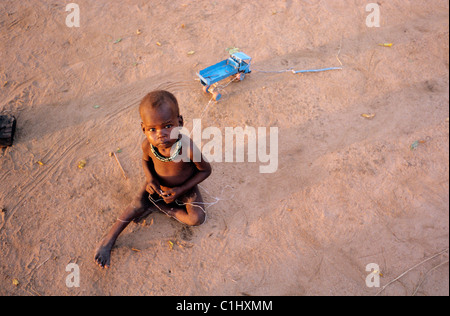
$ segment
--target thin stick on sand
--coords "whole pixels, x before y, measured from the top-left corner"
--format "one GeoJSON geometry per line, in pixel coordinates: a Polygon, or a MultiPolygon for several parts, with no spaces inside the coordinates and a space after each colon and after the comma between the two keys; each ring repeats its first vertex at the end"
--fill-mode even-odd
{"type": "Polygon", "coordinates": [[[339,47],[339,50],[336,56],[337,59],[341,66],[343,66],[343,65],[340,59],[339,60],[339,56],[341,51],[342,45],[342,36],[341,39],[339,47]]]}
{"type": "Polygon", "coordinates": [[[125,179],[127,179],[126,173],[125,172],[115,152],[113,154],[115,158],[115,159],[118,164],[125,179]]]}
{"type": "Polygon", "coordinates": [[[449,251],[448,247],[447,249],[444,250],[436,254],[431,257],[424,260],[418,264],[413,267],[409,269],[393,280],[384,286],[382,288],[375,296],[377,296],[382,292],[391,284],[395,282],[417,267],[449,251]]]}
{"type": "Polygon", "coordinates": [[[448,260],[434,267],[427,272],[423,278],[421,282],[416,288],[412,296],[415,296],[417,292],[421,286],[425,281],[428,274],[442,266],[449,263],[449,260],[448,260]]]}

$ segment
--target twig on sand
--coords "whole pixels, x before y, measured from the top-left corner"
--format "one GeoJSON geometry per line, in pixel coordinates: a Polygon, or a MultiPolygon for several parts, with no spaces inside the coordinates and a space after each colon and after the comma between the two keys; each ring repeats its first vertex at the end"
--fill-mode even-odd
{"type": "Polygon", "coordinates": [[[341,51],[342,45],[342,36],[341,39],[339,47],[339,50],[336,56],[337,59],[341,66],[343,66],[343,65],[340,59],[339,60],[339,56],[341,51]]]}
{"type": "MultiPolygon", "coordinates": [[[[40,296],[42,295],[34,289],[33,288],[30,283],[32,281],[29,281],[25,287],[24,289],[28,294],[40,296]],[[28,286],[29,290],[27,288],[28,286]]],[[[51,259],[52,256],[50,255],[49,257],[40,264],[34,268],[32,269],[30,279],[32,279],[35,272],[42,266],[51,259]]]]}
{"type": "Polygon", "coordinates": [[[115,159],[118,164],[125,179],[127,179],[126,173],[125,172],[115,152],[113,154],[115,158],[115,159]]]}
{"type": "Polygon", "coordinates": [[[28,284],[30,291],[25,288],[24,289],[26,292],[34,296],[42,296],[41,294],[34,289],[32,288],[30,284],[28,284]]]}
{"type": "Polygon", "coordinates": [[[427,272],[424,276],[422,280],[418,286],[416,288],[412,295],[413,296],[415,296],[417,292],[420,287],[424,282],[425,281],[428,274],[442,266],[449,263],[449,260],[446,261],[434,267],[427,272]]]}
{"type": "Polygon", "coordinates": [[[43,261],[45,262],[43,262],[34,269],[35,270],[39,269],[39,268],[49,260],[50,260],[51,256],[50,256],[45,260],[43,261]]]}
{"type": "Polygon", "coordinates": [[[431,257],[424,260],[406,271],[394,279],[384,286],[382,288],[375,296],[377,296],[387,288],[388,286],[402,278],[404,276],[411,271],[421,265],[443,254],[444,253],[449,251],[448,247],[447,249],[444,250],[436,254],[431,257]]]}

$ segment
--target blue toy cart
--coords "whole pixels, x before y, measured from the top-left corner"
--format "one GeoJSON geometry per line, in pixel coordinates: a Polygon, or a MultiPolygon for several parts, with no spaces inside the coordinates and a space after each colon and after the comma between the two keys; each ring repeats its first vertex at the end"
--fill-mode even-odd
{"type": "Polygon", "coordinates": [[[203,91],[206,93],[212,93],[214,100],[218,101],[222,97],[218,90],[217,92],[217,87],[216,83],[220,81],[229,77],[234,76],[236,80],[242,81],[245,77],[245,75],[251,72],[250,68],[251,62],[251,57],[242,52],[238,52],[233,54],[227,59],[220,62],[212,66],[206,68],[200,71],[198,75],[203,86],[203,91]]]}

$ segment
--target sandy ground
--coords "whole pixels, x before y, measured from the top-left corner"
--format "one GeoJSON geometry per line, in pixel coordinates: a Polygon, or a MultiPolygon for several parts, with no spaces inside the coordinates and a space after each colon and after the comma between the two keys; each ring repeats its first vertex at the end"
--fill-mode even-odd
{"type": "Polygon", "coordinates": [[[64,1],[0,1],[0,113],[14,114],[19,122],[14,146],[0,152],[0,207],[5,210],[0,219],[0,295],[377,295],[449,295],[448,245],[449,241],[449,4],[447,0],[420,1],[396,0],[381,2],[381,28],[366,27],[366,1],[356,0],[163,1],[97,1],[77,0],[81,10],[81,28],[67,28],[64,1]],[[209,101],[196,78],[196,72],[227,57],[226,47],[236,46],[253,58],[253,71],[244,81],[227,86],[222,101],[212,104],[203,115],[202,127],[279,127],[279,168],[275,174],[259,174],[259,163],[213,163],[213,175],[201,184],[206,202],[218,202],[207,207],[208,221],[200,227],[188,228],[159,213],[152,213],[144,223],[130,225],[121,235],[113,252],[111,269],[102,271],[93,263],[94,248],[145,180],[141,168],[140,144],[143,139],[137,107],[142,97],[154,88],[166,89],[176,94],[189,129],[194,118],[199,118],[209,101]],[[339,66],[341,61],[344,69],[313,74],[265,73],[260,70],[306,69],[339,66]],[[368,263],[378,263],[381,272],[380,287],[368,288],[366,282],[368,263]],[[80,267],[80,287],[66,287],[67,265],[74,262],[80,267]],[[118,156],[129,179],[125,181],[116,162],[107,153],[119,149],[118,156]],[[86,168],[77,168],[79,160],[87,160],[86,168]],[[363,113],[376,115],[372,120],[361,117],[363,113]],[[380,47],[378,43],[393,43],[393,47],[380,47]],[[414,150],[410,149],[415,140],[420,145],[414,150]]]}

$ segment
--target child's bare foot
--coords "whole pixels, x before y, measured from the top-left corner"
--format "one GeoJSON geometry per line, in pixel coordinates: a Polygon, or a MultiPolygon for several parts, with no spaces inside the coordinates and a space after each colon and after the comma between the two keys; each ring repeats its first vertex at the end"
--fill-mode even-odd
{"type": "Polygon", "coordinates": [[[111,249],[112,247],[107,244],[106,245],[102,243],[101,243],[98,248],[97,247],[96,253],[94,258],[95,262],[99,267],[108,269],[110,267],[111,249]]]}

